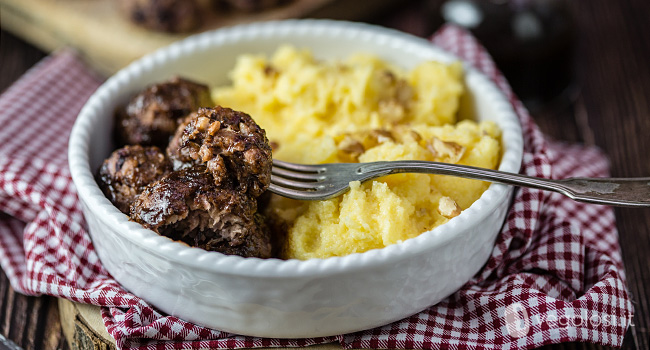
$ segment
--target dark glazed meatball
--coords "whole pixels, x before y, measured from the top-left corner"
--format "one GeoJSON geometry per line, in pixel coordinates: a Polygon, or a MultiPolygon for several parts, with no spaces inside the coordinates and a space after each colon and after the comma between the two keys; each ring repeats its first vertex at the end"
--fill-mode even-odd
{"type": "Polygon", "coordinates": [[[115,151],[105,160],[99,170],[98,181],[100,187],[108,199],[120,210],[126,214],[129,214],[129,207],[135,199],[143,190],[147,185],[158,180],[171,171],[171,165],[167,160],[164,154],[155,146],[145,147],[135,145],[122,148],[115,151]]]}
{"type": "Polygon", "coordinates": [[[173,172],[159,181],[148,186],[131,206],[131,219],[160,234],[196,247],[228,254],[266,258],[271,256],[270,234],[256,213],[256,202],[245,194],[236,190],[224,183],[218,186],[203,166],[194,166],[173,172]]]}
{"type": "Polygon", "coordinates": [[[209,88],[204,85],[180,78],[175,76],[169,81],[149,86],[130,100],[124,111],[118,111],[116,129],[118,141],[123,144],[130,144],[153,145],[163,148],[167,147],[170,138],[174,133],[181,122],[187,115],[201,107],[208,107],[213,105],[210,97],[209,88]]]}
{"type": "Polygon", "coordinates": [[[272,162],[272,152],[264,130],[260,128],[248,114],[217,106],[213,108],[200,108],[197,114],[188,119],[184,128],[178,131],[167,150],[167,154],[174,163],[175,167],[180,163],[204,164],[213,176],[217,184],[224,182],[233,182],[237,189],[253,197],[257,197],[269,187],[272,162]]]}
{"type": "Polygon", "coordinates": [[[134,23],[143,27],[159,31],[174,32],[186,32],[197,28],[202,22],[198,5],[196,0],[119,0],[119,7],[122,13],[134,23]]]}

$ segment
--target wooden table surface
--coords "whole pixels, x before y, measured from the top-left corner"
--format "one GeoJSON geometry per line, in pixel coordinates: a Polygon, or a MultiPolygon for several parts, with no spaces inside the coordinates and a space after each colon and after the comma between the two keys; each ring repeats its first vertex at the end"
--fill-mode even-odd
{"type": "MultiPolygon", "coordinates": [[[[546,133],[558,139],[598,145],[610,156],[612,175],[618,177],[650,176],[650,59],[650,1],[644,0],[614,1],[608,0],[569,0],[576,23],[575,62],[577,96],[570,105],[549,106],[534,113],[536,121],[546,133]]],[[[617,224],[629,286],[635,310],[633,323],[624,340],[623,349],[650,349],[650,209],[616,209],[617,224]]],[[[13,292],[4,273],[0,273],[0,333],[25,349],[69,349],[61,331],[56,300],[51,297],[28,297],[13,292]]],[[[46,54],[4,31],[0,31],[0,93],[46,54]]],[[[426,1],[416,1],[405,8],[375,22],[394,27],[422,36],[428,35],[433,28],[423,17],[426,1]]],[[[573,343],[545,347],[551,349],[596,349],[601,347],[590,344],[573,343]]]]}

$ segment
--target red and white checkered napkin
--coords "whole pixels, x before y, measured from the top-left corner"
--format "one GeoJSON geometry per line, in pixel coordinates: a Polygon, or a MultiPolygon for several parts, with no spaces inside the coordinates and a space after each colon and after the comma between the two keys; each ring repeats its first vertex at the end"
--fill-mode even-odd
{"type": "MultiPolygon", "coordinates": [[[[76,114],[100,81],[71,53],[63,52],[46,59],[30,71],[0,97],[0,263],[15,289],[26,294],[45,294],[103,306],[102,313],[106,325],[120,348],[163,349],[215,347],[225,348],[294,346],[338,342],[345,348],[415,348],[522,349],[569,341],[581,341],[620,346],[632,316],[632,307],[627,290],[612,208],[578,203],[559,195],[531,189],[520,189],[490,258],[484,269],[460,290],[439,304],[403,320],[375,329],[351,334],[313,339],[283,340],[238,336],[197,326],[160,313],[135,296],[124,291],[109,275],[98,260],[86,229],[67,165],[67,139],[76,114]]],[[[486,52],[471,35],[455,27],[446,27],[431,38],[434,43],[455,53],[493,79],[513,103],[523,126],[525,145],[523,174],[556,178],[574,176],[608,176],[608,165],[604,156],[596,149],[549,142],[541,133],[522,105],[515,97],[486,52]]]]}

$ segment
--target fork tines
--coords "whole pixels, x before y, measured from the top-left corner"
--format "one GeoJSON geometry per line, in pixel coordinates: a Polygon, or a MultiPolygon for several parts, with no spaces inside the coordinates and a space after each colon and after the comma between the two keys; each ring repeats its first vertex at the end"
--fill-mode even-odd
{"type": "Polygon", "coordinates": [[[273,163],[270,190],[281,195],[288,195],[287,191],[294,192],[290,189],[298,190],[300,197],[304,196],[306,191],[316,191],[319,185],[318,183],[325,177],[321,174],[323,170],[321,166],[315,165],[296,164],[273,159],[273,163]]]}

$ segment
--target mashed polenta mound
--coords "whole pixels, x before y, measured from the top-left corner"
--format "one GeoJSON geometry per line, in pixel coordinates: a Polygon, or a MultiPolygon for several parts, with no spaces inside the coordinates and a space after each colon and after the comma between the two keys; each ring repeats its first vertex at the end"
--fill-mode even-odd
{"type": "MultiPolygon", "coordinates": [[[[492,122],[457,121],[456,116],[461,96],[464,92],[462,64],[458,63],[423,62],[407,73],[374,56],[359,54],[340,61],[318,61],[307,51],[284,45],[269,58],[255,55],[242,55],[231,73],[232,85],[215,89],[212,96],[217,104],[249,113],[265,129],[273,147],[273,158],[300,163],[364,162],[383,160],[422,160],[464,164],[493,169],[498,166],[500,155],[500,129],[492,122]]],[[[313,202],[292,200],[274,195],[265,211],[275,225],[287,230],[281,257],[303,259],[341,256],[387,246],[416,236],[446,222],[471,205],[490,185],[484,182],[447,176],[420,174],[395,174],[361,184],[353,181],[349,192],[335,199],[313,202]]]]}

